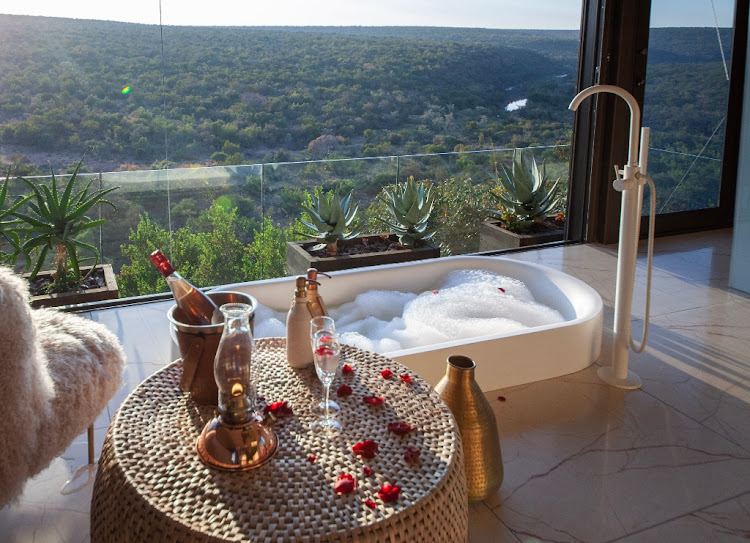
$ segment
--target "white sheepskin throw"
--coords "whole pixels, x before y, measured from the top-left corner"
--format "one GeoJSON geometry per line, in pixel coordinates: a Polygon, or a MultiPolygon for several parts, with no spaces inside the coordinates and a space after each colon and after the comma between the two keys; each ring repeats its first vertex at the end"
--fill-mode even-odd
{"type": "Polygon", "coordinates": [[[17,498],[23,490],[25,481],[45,468],[68,447],[72,440],[92,424],[122,383],[125,355],[116,336],[103,325],[81,317],[48,309],[30,309],[27,282],[12,273],[9,268],[0,266],[0,410],[0,508],[17,498]]]}

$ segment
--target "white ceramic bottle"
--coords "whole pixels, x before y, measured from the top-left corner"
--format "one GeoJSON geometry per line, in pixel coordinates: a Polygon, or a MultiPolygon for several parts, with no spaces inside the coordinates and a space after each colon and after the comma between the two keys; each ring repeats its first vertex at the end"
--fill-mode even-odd
{"type": "Polygon", "coordinates": [[[287,315],[286,326],[287,330],[286,341],[286,353],[288,363],[294,368],[304,368],[313,364],[313,356],[310,337],[310,321],[312,316],[306,290],[307,278],[299,275],[296,279],[295,296],[292,301],[291,307],[287,315]]]}

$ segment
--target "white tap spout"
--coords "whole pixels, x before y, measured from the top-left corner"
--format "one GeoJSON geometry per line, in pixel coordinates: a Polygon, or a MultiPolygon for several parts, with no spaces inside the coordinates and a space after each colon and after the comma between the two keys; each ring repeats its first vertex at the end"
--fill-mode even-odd
{"type": "Polygon", "coordinates": [[[583,90],[574,97],[569,106],[569,109],[576,111],[584,99],[596,93],[605,92],[611,93],[621,97],[626,101],[630,109],[629,158],[629,166],[634,167],[638,166],[640,118],[640,108],[635,98],[627,91],[620,87],[612,85],[594,85],[583,90]]]}

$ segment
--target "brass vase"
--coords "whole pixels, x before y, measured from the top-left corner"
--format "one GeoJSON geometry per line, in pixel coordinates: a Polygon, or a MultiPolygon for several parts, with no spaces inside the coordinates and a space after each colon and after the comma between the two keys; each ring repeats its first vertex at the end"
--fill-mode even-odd
{"type": "Polygon", "coordinates": [[[501,452],[495,415],[489,403],[474,378],[475,361],[465,356],[455,355],[448,357],[446,374],[440,381],[435,388],[452,412],[460,432],[463,445],[465,469],[469,502],[479,501],[489,497],[500,487],[503,479],[503,469],[501,452]]]}

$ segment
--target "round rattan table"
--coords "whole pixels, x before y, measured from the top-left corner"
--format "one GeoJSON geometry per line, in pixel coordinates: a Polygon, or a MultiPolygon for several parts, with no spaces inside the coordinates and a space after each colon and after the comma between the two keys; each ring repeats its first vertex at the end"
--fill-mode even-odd
{"type": "Polygon", "coordinates": [[[112,541],[248,541],[299,542],[330,541],[449,542],[466,541],[468,529],[468,506],[460,436],[452,415],[437,393],[422,379],[394,361],[373,353],[344,345],[342,362],[352,368],[335,378],[331,393],[341,407],[342,435],[332,439],[315,436],[308,427],[315,419],[308,408],[320,400],[322,387],[312,368],[296,370],[286,364],[283,338],[258,339],[253,363],[261,406],[286,401],[291,413],[280,410],[274,429],[279,439],[278,451],[271,461],[251,471],[226,472],[207,467],[199,459],[194,445],[202,428],[215,414],[215,408],[196,405],[179,387],[181,368],[179,359],[145,380],[124,401],[112,421],[102,451],[91,503],[91,542],[112,541]],[[371,460],[355,455],[352,446],[367,439],[378,443],[378,453],[371,460]],[[356,481],[356,489],[350,494],[336,494],[334,484],[341,474],[350,474],[356,481]],[[385,485],[396,485],[402,490],[396,501],[385,501],[377,492],[385,485]],[[404,422],[415,428],[404,435],[387,429],[392,422],[404,422]],[[339,397],[334,393],[342,384],[351,387],[351,395],[339,397]],[[383,397],[381,406],[365,402],[364,397],[383,397]],[[381,374],[386,369],[394,374],[387,379],[381,374]]]}

